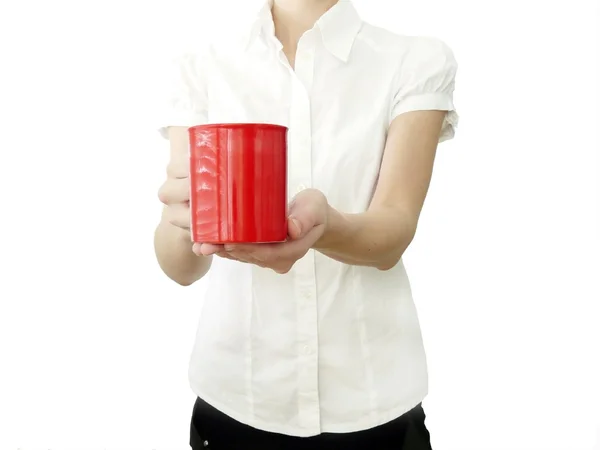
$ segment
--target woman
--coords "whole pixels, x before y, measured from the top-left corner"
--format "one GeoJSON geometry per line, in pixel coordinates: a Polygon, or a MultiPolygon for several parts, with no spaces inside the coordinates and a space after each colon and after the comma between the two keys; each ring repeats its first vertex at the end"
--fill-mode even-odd
{"type": "Polygon", "coordinates": [[[457,120],[452,98],[456,66],[451,50],[435,39],[398,36],[362,22],[349,0],[273,0],[246,27],[217,38],[209,47],[183,57],[178,66],[178,75],[162,133],[170,139],[171,156],[167,179],[158,194],[165,207],[155,238],[156,255],[165,274],[182,285],[190,285],[209,273],[208,287],[190,363],[189,380],[197,398],[192,416],[191,441],[192,449],[431,449],[421,403],[427,392],[427,368],[416,311],[401,257],[414,235],[429,183],[438,142],[452,137],[457,120]],[[289,127],[289,188],[294,198],[289,207],[289,240],[281,245],[224,245],[190,244],[188,194],[187,127],[208,122],[248,122],[273,123],[289,127]]]}

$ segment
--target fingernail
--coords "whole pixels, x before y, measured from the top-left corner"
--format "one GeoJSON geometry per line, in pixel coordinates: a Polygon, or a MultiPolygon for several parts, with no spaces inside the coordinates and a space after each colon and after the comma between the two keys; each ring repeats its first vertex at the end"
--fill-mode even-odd
{"type": "Polygon", "coordinates": [[[299,235],[302,231],[302,227],[300,221],[294,218],[291,219],[291,220],[294,225],[297,229],[299,235]]]}

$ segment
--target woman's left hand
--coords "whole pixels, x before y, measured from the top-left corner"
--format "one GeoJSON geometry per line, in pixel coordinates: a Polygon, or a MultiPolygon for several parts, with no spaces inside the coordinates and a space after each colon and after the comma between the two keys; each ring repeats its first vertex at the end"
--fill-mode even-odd
{"type": "Polygon", "coordinates": [[[265,268],[269,268],[280,274],[284,274],[290,271],[295,262],[303,257],[308,251],[322,236],[326,230],[329,206],[325,194],[315,189],[306,189],[298,194],[289,205],[288,226],[288,240],[282,243],[268,244],[228,244],[224,245],[202,244],[194,244],[193,251],[198,255],[213,255],[242,262],[254,264],[265,268]]]}

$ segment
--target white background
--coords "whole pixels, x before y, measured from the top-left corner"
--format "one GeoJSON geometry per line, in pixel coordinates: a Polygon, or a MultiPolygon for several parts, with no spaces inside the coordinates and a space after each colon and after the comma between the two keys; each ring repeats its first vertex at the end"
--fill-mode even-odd
{"type": "MultiPolygon", "coordinates": [[[[161,273],[154,258],[152,240],[161,207],[155,195],[163,179],[168,145],[157,136],[154,107],[166,58],[194,44],[220,22],[206,12],[216,5],[241,19],[251,2],[224,0],[167,0],[35,1],[4,2],[0,11],[0,145],[1,236],[0,240],[0,450],[186,449],[193,396],[187,382],[187,365],[198,317],[202,286],[179,288],[161,273]]],[[[598,448],[600,417],[599,223],[598,94],[598,11],[594,1],[355,0],[363,19],[401,33],[439,36],[453,48],[460,65],[456,96],[462,124],[455,140],[441,145],[431,189],[416,240],[405,257],[422,323],[430,367],[430,394],[424,404],[435,450],[580,450],[598,448]]]]}

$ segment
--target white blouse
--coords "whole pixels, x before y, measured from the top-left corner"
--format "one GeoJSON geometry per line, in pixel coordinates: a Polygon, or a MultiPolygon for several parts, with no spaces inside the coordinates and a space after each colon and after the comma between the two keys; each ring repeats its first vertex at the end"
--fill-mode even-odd
{"type": "MultiPolygon", "coordinates": [[[[403,262],[388,271],[344,264],[312,250],[284,276],[267,269],[215,257],[208,275],[208,284],[190,363],[189,380],[195,394],[238,421],[263,430],[298,436],[310,436],[325,432],[351,432],[378,426],[403,414],[423,400],[427,392],[427,368],[418,319],[403,262]]],[[[398,115],[415,110],[447,110],[441,141],[453,137],[458,118],[452,102],[457,64],[447,45],[433,38],[400,36],[362,22],[350,1],[342,0],[303,35],[298,45],[294,71],[290,66],[275,35],[269,3],[265,5],[248,28],[215,40],[179,61],[173,92],[161,126],[190,126],[205,123],[234,122],[261,122],[289,126],[289,196],[309,187],[321,190],[334,208],[351,214],[367,210],[377,179],[389,125],[398,115]]]]}

